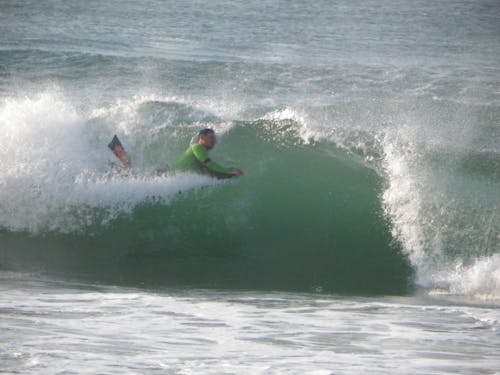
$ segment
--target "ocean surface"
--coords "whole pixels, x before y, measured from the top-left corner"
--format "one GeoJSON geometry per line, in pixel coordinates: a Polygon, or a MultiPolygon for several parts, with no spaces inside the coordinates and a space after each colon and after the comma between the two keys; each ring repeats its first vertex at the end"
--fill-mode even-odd
{"type": "Polygon", "coordinates": [[[0,0],[0,374],[500,374],[500,3],[495,0],[270,1],[158,1],[0,0]],[[215,128],[219,141],[210,156],[222,165],[242,168],[246,176],[226,181],[168,170],[203,128],[215,128]],[[110,165],[117,161],[106,145],[116,133],[133,161],[131,170],[115,173],[110,165]]]}

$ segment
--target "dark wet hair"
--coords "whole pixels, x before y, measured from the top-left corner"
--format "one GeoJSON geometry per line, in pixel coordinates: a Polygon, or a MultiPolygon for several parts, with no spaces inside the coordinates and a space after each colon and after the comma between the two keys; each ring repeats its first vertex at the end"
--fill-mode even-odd
{"type": "Polygon", "coordinates": [[[198,139],[203,136],[207,135],[207,134],[211,133],[215,134],[214,130],[210,128],[206,128],[201,130],[200,130],[198,134],[198,139]]]}

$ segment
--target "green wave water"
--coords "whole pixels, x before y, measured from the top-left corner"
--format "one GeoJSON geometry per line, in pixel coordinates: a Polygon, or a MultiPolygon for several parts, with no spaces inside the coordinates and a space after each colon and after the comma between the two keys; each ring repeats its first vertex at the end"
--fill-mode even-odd
{"type": "MultiPolygon", "coordinates": [[[[147,285],[322,291],[345,293],[404,293],[410,288],[412,271],[400,248],[392,237],[380,204],[381,180],[377,174],[354,157],[326,142],[305,143],[298,134],[299,126],[291,120],[278,121],[261,120],[254,122],[236,122],[222,137],[221,145],[213,153],[214,158],[228,163],[230,155],[246,172],[245,178],[223,182],[210,181],[194,188],[173,192],[169,201],[146,192],[130,211],[118,213],[113,219],[105,219],[109,213],[104,205],[73,212],[61,210],[58,215],[77,216],[80,223],[87,220],[76,232],[44,229],[34,234],[3,231],[1,236],[3,247],[1,262],[5,267],[19,267],[116,283],[147,285]]],[[[147,170],[147,164],[175,142],[176,150],[186,146],[185,135],[192,135],[192,126],[169,133],[169,137],[159,135],[155,141],[142,149],[142,156],[135,162],[147,170]]],[[[171,104],[148,103],[149,110],[160,105],[162,111],[171,108],[171,104]]],[[[123,193],[115,179],[109,185],[118,195],[123,193]]],[[[125,187],[135,176],[123,176],[119,178],[125,187]]],[[[161,178],[163,182],[179,179],[179,175],[169,175],[161,178]]],[[[186,107],[175,105],[177,115],[181,116],[186,107]]],[[[145,181],[159,178],[144,176],[145,181]]],[[[182,122],[186,123],[187,117],[182,115],[182,122]]]]}

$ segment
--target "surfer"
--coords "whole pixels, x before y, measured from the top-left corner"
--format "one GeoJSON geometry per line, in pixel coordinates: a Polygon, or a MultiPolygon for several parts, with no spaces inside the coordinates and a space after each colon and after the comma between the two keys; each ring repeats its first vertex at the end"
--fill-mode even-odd
{"type": "Polygon", "coordinates": [[[208,174],[214,177],[221,178],[230,178],[236,176],[242,176],[244,175],[243,171],[237,168],[226,168],[221,166],[209,158],[208,153],[216,144],[216,136],[213,129],[208,128],[200,131],[198,135],[198,140],[196,144],[191,145],[181,157],[174,165],[174,170],[181,172],[193,171],[204,174],[208,174]]]}

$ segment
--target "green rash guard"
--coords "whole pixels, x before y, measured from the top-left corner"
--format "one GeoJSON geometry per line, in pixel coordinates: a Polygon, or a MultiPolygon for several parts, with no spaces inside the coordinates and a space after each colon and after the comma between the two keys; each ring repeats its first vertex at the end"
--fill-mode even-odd
{"type": "Polygon", "coordinates": [[[186,172],[191,171],[210,175],[219,178],[229,178],[234,176],[230,173],[230,169],[223,167],[211,160],[205,147],[200,144],[192,144],[174,165],[174,170],[181,172],[186,172]]]}

